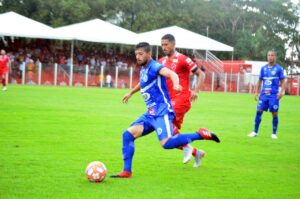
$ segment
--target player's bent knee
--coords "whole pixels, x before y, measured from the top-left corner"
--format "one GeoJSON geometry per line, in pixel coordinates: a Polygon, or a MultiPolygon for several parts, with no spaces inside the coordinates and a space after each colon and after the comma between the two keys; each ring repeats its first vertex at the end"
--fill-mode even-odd
{"type": "Polygon", "coordinates": [[[143,125],[134,125],[136,126],[132,126],[127,129],[127,131],[128,131],[136,138],[140,137],[142,134],[144,128],[143,125]]]}

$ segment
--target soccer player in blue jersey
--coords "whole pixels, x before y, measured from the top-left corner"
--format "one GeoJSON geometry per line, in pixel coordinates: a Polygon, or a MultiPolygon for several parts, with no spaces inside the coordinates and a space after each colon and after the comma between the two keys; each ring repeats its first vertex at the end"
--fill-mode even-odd
{"type": "Polygon", "coordinates": [[[283,69],[280,65],[276,63],[276,51],[270,50],[267,55],[268,64],[262,67],[260,73],[255,95],[256,102],[259,94],[259,99],[255,118],[254,127],[254,131],[247,136],[251,137],[255,137],[258,135],[258,131],[263,111],[267,111],[269,110],[272,114],[273,118],[272,122],[273,126],[272,138],[275,139],[279,138],[276,136],[278,124],[278,119],[279,101],[284,94],[285,90],[285,78],[284,74],[283,69]]]}
{"type": "Polygon", "coordinates": [[[145,42],[138,43],[135,48],[135,53],[137,64],[141,66],[140,77],[139,83],[127,94],[123,97],[123,103],[127,103],[130,97],[136,92],[140,91],[143,97],[148,110],[135,121],[130,126],[127,130],[123,132],[123,144],[122,151],[124,163],[124,167],[122,172],[110,177],[123,178],[130,178],[132,175],[132,161],[134,153],[134,142],[136,138],[144,136],[154,131],[155,131],[162,147],[165,149],[172,149],[187,144],[196,140],[206,139],[207,140],[212,140],[216,142],[220,142],[219,138],[214,134],[203,128],[196,132],[188,134],[180,134],[173,136],[172,122],[175,114],[170,101],[166,83],[166,78],[170,78],[173,83],[173,89],[179,91],[182,89],[179,83],[178,75],[174,72],[151,58],[151,46],[145,42]]]}

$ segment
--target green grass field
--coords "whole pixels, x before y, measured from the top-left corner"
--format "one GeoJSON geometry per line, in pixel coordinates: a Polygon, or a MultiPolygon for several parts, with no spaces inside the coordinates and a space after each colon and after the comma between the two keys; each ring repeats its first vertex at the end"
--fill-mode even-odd
{"type": "Polygon", "coordinates": [[[165,150],[161,148],[155,133],[137,140],[133,168],[134,176],[130,179],[112,179],[108,177],[101,183],[91,183],[86,179],[84,171],[88,163],[95,160],[104,161],[110,175],[121,171],[122,167],[121,146],[122,133],[132,121],[145,111],[144,105],[140,94],[135,95],[127,105],[121,104],[121,98],[129,90],[89,88],[39,87],[9,86],[7,92],[0,92],[0,199],[27,198],[53,198],[57,199],[66,198],[78,199],[93,198],[126,198],[135,199],[150,198],[165,199],[178,198],[197,199],[219,198],[226,199],[238,198],[295,199],[300,198],[300,119],[299,115],[300,105],[300,97],[285,96],[281,102],[279,121],[278,140],[271,140],[272,121],[270,113],[264,113],[259,136],[255,138],[248,138],[247,134],[252,131],[256,104],[251,94],[200,93],[200,97],[186,117],[182,131],[188,133],[204,126],[216,132],[223,141],[219,144],[208,141],[195,141],[193,145],[206,151],[207,155],[203,160],[202,167],[197,169],[193,167],[193,160],[186,165],[182,164],[183,152],[178,150],[165,150]]]}

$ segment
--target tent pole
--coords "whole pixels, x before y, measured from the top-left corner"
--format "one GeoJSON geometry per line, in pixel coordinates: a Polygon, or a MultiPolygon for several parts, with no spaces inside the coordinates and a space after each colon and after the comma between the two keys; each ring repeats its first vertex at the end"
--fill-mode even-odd
{"type": "Polygon", "coordinates": [[[71,53],[70,57],[71,55],[70,60],[70,69],[69,82],[69,86],[72,86],[73,78],[73,61],[74,47],[74,40],[72,40],[71,45],[71,53]]]}
{"type": "Polygon", "coordinates": [[[234,53],[234,49],[232,52],[231,63],[231,65],[230,70],[231,68],[230,73],[230,87],[229,92],[231,92],[232,80],[232,73],[233,67],[232,69],[233,65],[233,61],[234,53]]]}

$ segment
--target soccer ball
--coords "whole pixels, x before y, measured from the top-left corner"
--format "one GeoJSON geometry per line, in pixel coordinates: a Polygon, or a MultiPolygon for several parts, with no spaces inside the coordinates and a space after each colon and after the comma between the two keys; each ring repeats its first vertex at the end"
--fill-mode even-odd
{"type": "Polygon", "coordinates": [[[96,183],[100,182],[104,180],[107,173],[107,170],[105,166],[102,162],[98,161],[94,161],[90,163],[89,163],[85,170],[86,176],[89,180],[96,183]]]}

